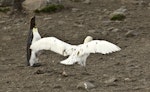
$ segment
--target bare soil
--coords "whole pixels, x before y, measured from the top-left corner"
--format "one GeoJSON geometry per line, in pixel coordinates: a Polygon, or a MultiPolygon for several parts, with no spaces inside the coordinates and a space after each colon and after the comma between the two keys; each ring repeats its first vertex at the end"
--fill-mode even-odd
{"type": "Polygon", "coordinates": [[[145,4],[140,5],[131,2],[123,4],[118,0],[90,0],[93,2],[90,4],[86,4],[79,2],[72,2],[68,0],[65,0],[64,5],[70,7],[60,12],[49,14],[36,14],[36,18],[37,26],[39,29],[40,34],[44,37],[49,36],[54,36],[62,40],[72,44],[79,44],[83,42],[84,38],[88,35],[94,36],[94,39],[103,39],[111,42],[116,44],[123,49],[119,52],[114,53],[107,55],[95,54],[91,54],[87,60],[87,69],[89,74],[83,73],[85,72],[81,66],[77,65],[71,66],[67,66],[66,69],[68,76],[66,77],[62,76],[62,70],[64,66],[59,64],[59,60],[60,61],[67,58],[50,51],[45,51],[40,57],[40,63],[43,65],[39,67],[32,67],[26,66],[26,45],[27,37],[29,29],[29,22],[32,14],[24,15],[11,15],[0,13],[0,78],[0,92],[85,92],[88,90],[81,89],[77,89],[78,83],[84,81],[90,81],[97,87],[88,91],[93,92],[150,92],[150,31],[150,10],[148,7],[149,0],[144,0],[145,4]],[[127,12],[125,21],[110,21],[108,17],[110,13],[122,6],[126,6],[127,12]],[[110,30],[112,27],[120,30],[116,31],[112,31],[110,30]],[[73,12],[70,8],[75,8],[79,10],[73,12]],[[131,30],[135,33],[128,33],[131,35],[125,35],[131,30]],[[115,78],[115,81],[107,82],[113,78],[115,78]]]}

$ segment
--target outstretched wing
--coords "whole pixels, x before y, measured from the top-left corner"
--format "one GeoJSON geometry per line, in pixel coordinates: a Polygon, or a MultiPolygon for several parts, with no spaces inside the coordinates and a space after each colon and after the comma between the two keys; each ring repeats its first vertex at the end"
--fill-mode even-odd
{"type": "Polygon", "coordinates": [[[89,53],[97,53],[106,54],[114,52],[121,50],[121,48],[120,48],[116,45],[107,41],[101,40],[95,40],[87,43],[83,44],[82,44],[75,48],[77,49],[66,59],[60,62],[61,64],[68,65],[72,65],[77,62],[81,65],[84,66],[86,65],[86,60],[89,55],[89,53]]]}
{"type": "Polygon", "coordinates": [[[108,54],[114,52],[122,50],[121,49],[121,48],[114,44],[104,40],[93,40],[93,41],[83,44],[79,45],[79,52],[81,52],[77,54],[82,55],[88,53],[95,53],[108,54]]]}
{"type": "Polygon", "coordinates": [[[73,48],[77,47],[72,45],[71,45],[58,39],[54,37],[47,37],[43,38],[37,41],[30,46],[30,50],[31,49],[36,52],[40,51],[41,50],[50,50],[61,55],[65,56],[69,55],[73,52],[73,48]]]}

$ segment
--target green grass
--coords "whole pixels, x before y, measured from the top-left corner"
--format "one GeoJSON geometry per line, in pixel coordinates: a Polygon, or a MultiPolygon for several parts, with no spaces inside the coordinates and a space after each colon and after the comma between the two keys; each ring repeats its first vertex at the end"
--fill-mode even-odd
{"type": "Polygon", "coordinates": [[[62,5],[47,5],[47,6],[41,9],[37,9],[33,12],[38,13],[42,12],[45,13],[50,13],[62,10],[63,8],[64,10],[64,6],[62,5]]]}
{"type": "Polygon", "coordinates": [[[0,7],[0,12],[4,12],[5,13],[11,10],[9,9],[11,8],[5,7],[0,7]]]}
{"type": "Polygon", "coordinates": [[[111,20],[123,20],[127,17],[125,15],[121,14],[118,14],[114,15],[112,18],[111,16],[111,20]]]}

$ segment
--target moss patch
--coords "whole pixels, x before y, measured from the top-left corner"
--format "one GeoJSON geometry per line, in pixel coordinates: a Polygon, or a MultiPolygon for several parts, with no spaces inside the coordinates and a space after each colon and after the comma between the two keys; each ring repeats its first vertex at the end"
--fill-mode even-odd
{"type": "Polygon", "coordinates": [[[64,10],[64,6],[62,5],[47,5],[47,6],[41,9],[37,9],[33,12],[38,13],[42,12],[45,13],[50,13],[62,10],[63,8],[64,10]]]}
{"type": "Polygon", "coordinates": [[[127,17],[125,15],[121,14],[117,14],[113,16],[112,15],[111,20],[123,20],[127,17]]]}
{"type": "Polygon", "coordinates": [[[0,7],[0,12],[4,12],[5,13],[11,10],[9,9],[11,8],[5,7],[0,7]]]}

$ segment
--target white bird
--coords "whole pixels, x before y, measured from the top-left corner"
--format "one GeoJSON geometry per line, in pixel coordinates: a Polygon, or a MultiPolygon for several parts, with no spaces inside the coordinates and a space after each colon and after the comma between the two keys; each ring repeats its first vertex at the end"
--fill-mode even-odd
{"type": "Polygon", "coordinates": [[[32,19],[31,17],[30,26],[30,28],[28,36],[27,45],[27,49],[26,47],[27,53],[27,65],[30,66],[28,65],[33,66],[34,63],[39,61],[37,60],[39,59],[35,58],[36,56],[36,52],[35,54],[33,50],[32,52],[30,48],[31,44],[32,44],[38,40],[42,38],[41,37],[39,33],[37,28],[35,26],[35,15],[32,19]],[[35,59],[34,62],[33,64],[33,59],[32,61],[33,57],[35,59]]]}
{"type": "Polygon", "coordinates": [[[41,39],[41,37],[38,31],[38,28],[35,27],[35,15],[31,20],[30,24],[30,28],[28,37],[27,46],[27,65],[31,66],[35,66],[34,67],[41,65],[38,62],[38,56],[36,56],[40,53],[37,53],[41,50],[50,50],[55,52],[64,56],[67,56],[71,54],[74,46],[64,42],[54,37],[46,37],[41,39]],[[33,48],[36,48],[31,50],[30,48],[31,48],[31,44],[33,48]],[[37,41],[39,42],[35,43],[37,41]],[[39,41],[37,40],[41,40],[39,41]],[[35,45],[32,45],[33,44],[35,45]]]}
{"type": "Polygon", "coordinates": [[[108,54],[113,52],[120,51],[121,49],[121,48],[114,44],[104,40],[92,40],[94,39],[90,36],[87,36],[85,40],[84,39],[84,44],[78,45],[71,55],[65,60],[64,60],[59,63],[66,65],[72,65],[77,62],[79,65],[80,63],[80,65],[85,67],[86,65],[86,61],[87,57],[91,54],[89,53],[95,53],[108,54]]]}
{"type": "MultiPolygon", "coordinates": [[[[36,58],[37,57],[37,53],[34,51],[33,50],[31,51],[31,56],[29,62],[30,63],[30,66],[34,66],[34,64],[37,64],[38,63],[38,58],[36,58]]],[[[33,39],[32,39],[32,44],[31,45],[37,41],[41,39],[40,33],[39,35],[38,28],[33,28],[32,32],[33,32],[33,39]]],[[[36,65],[35,65],[36,66],[36,65]]]]}
{"type": "Polygon", "coordinates": [[[42,38],[39,40],[33,43],[30,47],[30,49],[31,49],[33,54],[31,54],[30,65],[31,66],[33,66],[37,61],[37,56],[36,55],[39,51],[44,50],[50,50],[61,55],[66,56],[71,55],[73,51],[76,46],[72,45],[69,44],[58,39],[54,37],[45,37],[43,38],[42,38]]]}
{"type": "Polygon", "coordinates": [[[122,49],[120,48],[114,44],[104,40],[92,40],[94,39],[90,36],[87,36],[83,44],[77,45],[72,45],[63,41],[60,40],[54,37],[49,37],[41,38],[40,34],[39,34],[38,30],[35,26],[35,18],[34,16],[31,20],[29,35],[27,47],[27,57],[28,65],[33,66],[35,65],[35,67],[37,62],[38,64],[38,59],[37,55],[39,51],[44,50],[50,50],[64,56],[69,56],[68,58],[60,62],[61,64],[68,65],[72,65],[77,62],[80,65],[85,67],[86,65],[86,60],[90,53],[95,53],[108,54],[114,52],[119,51],[122,49]]]}
{"type": "MultiPolygon", "coordinates": [[[[68,65],[72,65],[77,62],[79,62],[77,63],[83,66],[86,66],[86,61],[87,57],[91,54],[89,53],[97,53],[106,54],[114,52],[121,50],[119,47],[114,44],[104,40],[92,40],[94,39],[90,36],[87,36],[86,39],[85,39],[83,44],[77,45],[72,45],[58,39],[54,37],[46,37],[39,40],[34,43],[30,46],[30,48],[34,53],[38,53],[41,50],[50,50],[59,54],[64,55],[62,56],[66,56],[70,55],[67,59],[60,62],[61,64],[68,65]]],[[[34,57],[33,60],[34,61],[36,57],[34,57]]]]}

